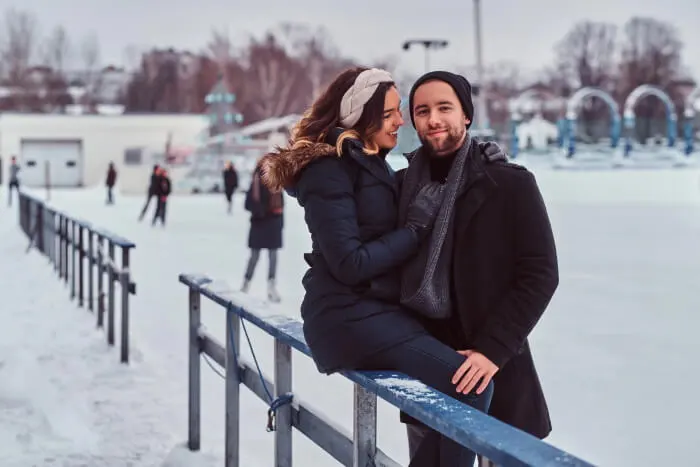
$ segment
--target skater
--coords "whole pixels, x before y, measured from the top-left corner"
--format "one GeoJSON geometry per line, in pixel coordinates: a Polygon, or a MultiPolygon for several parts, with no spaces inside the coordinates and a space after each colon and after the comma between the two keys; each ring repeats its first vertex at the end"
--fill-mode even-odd
{"type": "Polygon", "coordinates": [[[225,169],[223,171],[223,175],[224,189],[227,202],[227,212],[230,214],[232,211],[232,197],[234,193],[238,187],[238,175],[232,162],[228,161],[225,165],[225,169]]]}
{"type": "MultiPolygon", "coordinates": [[[[443,186],[437,182],[427,183],[411,200],[405,222],[399,223],[399,183],[384,157],[396,146],[398,130],[404,123],[400,108],[400,95],[390,74],[382,69],[352,68],[341,73],[314,103],[294,129],[290,145],[265,156],[259,164],[266,186],[274,192],[284,189],[296,197],[302,207],[312,240],[312,252],[304,255],[309,267],[302,281],[306,293],[301,306],[305,336],[318,370],[326,374],[347,370],[381,370],[402,372],[480,411],[488,411],[494,384],[485,383],[469,391],[458,391],[463,381],[452,381],[468,358],[429,334],[419,313],[401,306],[400,267],[432,241],[433,226],[443,203],[443,186]]],[[[435,451],[433,442],[426,442],[412,459],[410,466],[472,467],[476,455],[445,437],[435,451]]],[[[489,156],[479,144],[480,156],[489,156]]]]}
{"type": "Polygon", "coordinates": [[[276,287],[276,275],[278,255],[278,251],[282,246],[283,214],[283,196],[281,192],[271,193],[261,181],[259,168],[256,168],[253,174],[250,188],[246,196],[245,207],[251,214],[250,221],[250,227],[248,243],[251,253],[244,275],[244,281],[241,291],[248,292],[260,255],[261,249],[267,249],[269,258],[268,277],[268,299],[272,302],[277,302],[281,300],[276,287]]]}
{"type": "Polygon", "coordinates": [[[156,196],[155,194],[159,185],[160,179],[160,167],[157,163],[153,168],[152,174],[151,174],[148,188],[147,193],[147,199],[145,204],[141,212],[139,218],[140,222],[144,217],[150,204],[152,198],[156,196]]]}
{"type": "Polygon", "coordinates": [[[154,227],[158,219],[159,220],[164,228],[166,221],[167,201],[171,191],[171,182],[166,169],[162,167],[159,171],[158,184],[153,195],[157,197],[157,204],[156,211],[153,218],[152,224],[154,227]]]}
{"type": "Polygon", "coordinates": [[[8,206],[11,206],[12,204],[13,189],[17,191],[19,196],[19,177],[20,167],[17,163],[16,157],[14,155],[11,159],[11,164],[9,170],[10,178],[9,176],[8,193],[8,206]]]}
{"type": "Polygon", "coordinates": [[[110,162],[108,168],[107,176],[106,180],[107,194],[107,204],[114,204],[113,193],[113,189],[116,182],[117,177],[117,173],[113,162],[110,162]]]}

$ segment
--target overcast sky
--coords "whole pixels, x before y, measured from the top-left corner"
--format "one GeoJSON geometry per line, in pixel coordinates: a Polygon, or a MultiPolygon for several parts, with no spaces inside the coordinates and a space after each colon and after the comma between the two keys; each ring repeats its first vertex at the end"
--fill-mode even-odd
{"type": "MultiPolygon", "coordinates": [[[[349,1],[331,0],[50,0],[0,0],[1,10],[16,7],[35,12],[43,34],[59,23],[67,28],[70,36],[76,40],[92,31],[98,35],[101,47],[102,64],[123,63],[125,59],[124,49],[130,45],[143,48],[171,46],[198,51],[208,41],[212,28],[226,28],[233,39],[242,38],[248,33],[259,35],[283,20],[325,25],[343,53],[362,61],[393,54],[397,56],[400,69],[417,73],[423,70],[424,52],[416,48],[404,53],[401,43],[408,38],[442,38],[450,41],[449,49],[432,53],[431,68],[466,66],[474,64],[473,6],[470,0],[355,0],[349,1]]],[[[648,16],[670,22],[677,27],[686,46],[682,57],[695,78],[700,80],[700,0],[482,0],[485,64],[507,60],[517,62],[526,70],[536,70],[552,61],[552,47],[574,23],[583,19],[602,20],[621,25],[633,15],[648,16]]]]}

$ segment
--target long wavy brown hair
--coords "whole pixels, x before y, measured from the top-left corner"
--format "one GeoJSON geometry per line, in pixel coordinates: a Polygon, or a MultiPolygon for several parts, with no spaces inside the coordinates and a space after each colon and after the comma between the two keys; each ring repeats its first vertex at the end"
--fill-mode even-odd
{"type": "MultiPolygon", "coordinates": [[[[339,126],[340,114],[340,104],[343,96],[353,84],[360,73],[369,69],[365,67],[354,67],[341,72],[303,115],[301,119],[293,128],[290,143],[291,150],[319,143],[324,143],[330,131],[334,128],[339,126]]],[[[359,120],[353,128],[345,130],[337,140],[336,149],[340,156],[343,141],[348,138],[360,139],[364,144],[364,152],[369,155],[377,154],[380,150],[371,138],[382,129],[385,97],[388,90],[396,84],[392,82],[379,84],[375,92],[365,106],[359,120]]]]}

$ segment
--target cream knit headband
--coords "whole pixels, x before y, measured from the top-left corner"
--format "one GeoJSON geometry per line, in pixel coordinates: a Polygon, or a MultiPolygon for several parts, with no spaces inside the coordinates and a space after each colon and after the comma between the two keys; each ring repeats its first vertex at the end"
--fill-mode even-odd
{"type": "Polygon", "coordinates": [[[393,82],[393,79],[390,73],[384,70],[376,68],[372,68],[361,72],[357,77],[354,83],[343,96],[340,106],[340,125],[345,128],[352,128],[359,120],[365,105],[371,98],[380,83],[393,82]]]}

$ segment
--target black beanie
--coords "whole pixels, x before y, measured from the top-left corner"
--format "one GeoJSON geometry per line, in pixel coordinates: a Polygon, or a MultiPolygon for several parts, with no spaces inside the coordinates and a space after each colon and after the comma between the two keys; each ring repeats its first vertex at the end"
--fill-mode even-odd
{"type": "Polygon", "coordinates": [[[474,115],[474,106],[472,100],[472,91],[470,83],[464,76],[446,71],[433,71],[425,74],[418,79],[412,86],[409,96],[409,109],[412,123],[415,128],[413,109],[413,100],[416,89],[422,84],[426,82],[435,80],[442,81],[450,85],[454,90],[461,104],[463,110],[470,123],[466,126],[469,128],[474,115]]]}

